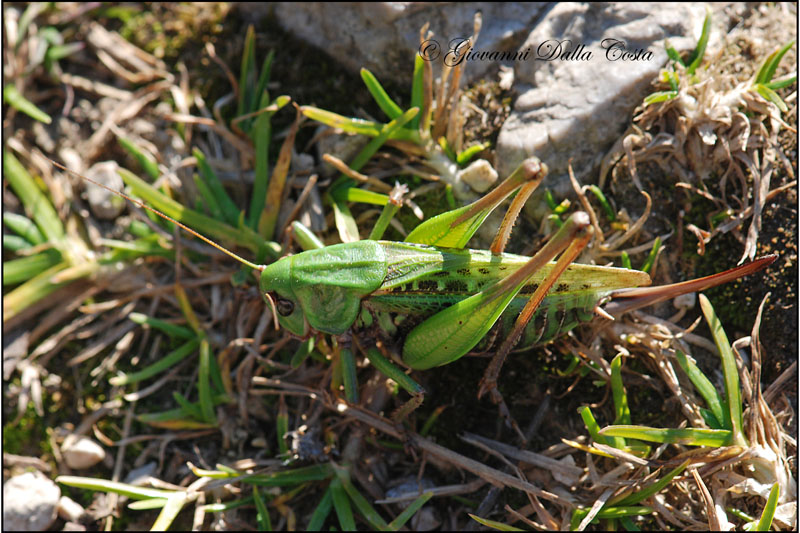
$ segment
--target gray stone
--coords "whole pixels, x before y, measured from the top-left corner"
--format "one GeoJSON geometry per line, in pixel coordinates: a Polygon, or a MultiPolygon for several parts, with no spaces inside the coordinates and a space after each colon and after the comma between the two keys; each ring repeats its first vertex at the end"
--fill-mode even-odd
{"type": "Polygon", "coordinates": [[[38,472],[29,472],[10,478],[3,486],[3,529],[7,531],[31,531],[44,530],[50,527],[55,520],[60,494],[60,489],[53,481],[38,472]]]}
{"type": "Polygon", "coordinates": [[[497,144],[498,173],[505,176],[527,157],[534,155],[549,165],[550,173],[544,184],[561,196],[572,191],[566,174],[569,157],[579,180],[599,165],[606,152],[624,130],[634,109],[651,90],[650,85],[666,62],[665,37],[678,50],[694,48],[705,14],[703,4],[631,3],[560,3],[553,7],[530,34],[520,51],[528,50],[529,56],[548,57],[572,51],[571,59],[518,61],[515,67],[515,83],[520,93],[512,113],[503,126],[497,144]],[[649,51],[653,56],[635,60],[623,60],[607,39],[624,42],[627,52],[649,51]],[[578,59],[586,52],[591,52],[591,60],[578,59]]]}
{"type": "MultiPolygon", "coordinates": [[[[381,80],[389,80],[410,85],[415,55],[419,48],[419,31],[426,22],[430,22],[430,28],[441,49],[446,52],[452,39],[466,39],[472,34],[474,13],[482,12],[483,24],[475,51],[514,51],[548,4],[544,2],[469,3],[427,2],[326,3],[316,2],[301,3],[278,2],[273,5],[280,25],[289,32],[319,48],[356,74],[364,66],[381,80]]],[[[472,61],[464,72],[462,81],[467,83],[483,76],[496,63],[492,61],[472,61]]],[[[249,11],[262,9],[243,3],[239,9],[249,11]]]]}

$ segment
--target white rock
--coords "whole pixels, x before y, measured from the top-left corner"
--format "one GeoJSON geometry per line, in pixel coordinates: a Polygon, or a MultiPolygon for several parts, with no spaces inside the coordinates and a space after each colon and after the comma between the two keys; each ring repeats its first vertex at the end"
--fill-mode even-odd
{"type": "Polygon", "coordinates": [[[472,162],[467,168],[458,171],[458,179],[465,182],[476,192],[482,193],[488,190],[498,180],[498,174],[487,160],[480,159],[472,162]]]}
{"type": "Polygon", "coordinates": [[[29,472],[10,478],[3,486],[3,531],[31,531],[44,530],[50,527],[56,519],[56,511],[60,495],[60,489],[53,481],[38,472],[29,472]]]}
{"type": "MultiPolygon", "coordinates": [[[[94,215],[101,219],[113,219],[120,215],[125,207],[125,200],[115,195],[109,191],[87,181],[86,186],[88,202],[94,215]]],[[[124,185],[122,178],[117,174],[118,165],[113,160],[94,164],[86,173],[87,177],[116,191],[121,191],[124,185]]]]}
{"type": "Polygon", "coordinates": [[[88,437],[82,436],[69,435],[62,444],[61,451],[67,465],[70,469],[80,470],[89,468],[102,461],[105,457],[105,450],[97,443],[88,437]]]}
{"type": "Polygon", "coordinates": [[[536,197],[549,187],[557,197],[572,193],[566,167],[570,158],[579,181],[599,165],[606,152],[625,129],[635,108],[652,89],[650,85],[667,60],[664,44],[665,37],[679,51],[694,47],[705,13],[703,4],[650,3],[646,5],[631,3],[557,3],[530,34],[519,51],[529,50],[529,60],[515,62],[515,85],[520,92],[511,114],[503,126],[497,142],[497,169],[500,175],[508,175],[525,158],[535,154],[550,167],[550,174],[536,197]],[[636,60],[621,60],[611,48],[609,39],[624,42],[629,53],[641,50],[653,55],[636,60]],[[561,59],[561,54],[568,51],[576,52],[567,59],[561,59]],[[555,60],[535,59],[550,58],[549,52],[555,52],[555,60]]]}
{"type": "Polygon", "coordinates": [[[67,496],[61,496],[58,502],[58,509],[57,507],[58,516],[68,522],[78,522],[85,513],[85,511],[82,506],[67,496]]]}

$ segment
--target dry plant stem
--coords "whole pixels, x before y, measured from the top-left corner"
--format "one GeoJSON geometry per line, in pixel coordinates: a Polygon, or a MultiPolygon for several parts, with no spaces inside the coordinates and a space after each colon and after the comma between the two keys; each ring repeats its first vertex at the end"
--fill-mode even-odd
{"type": "Polygon", "coordinates": [[[367,183],[371,185],[379,191],[388,193],[392,190],[391,186],[375,178],[363,174],[351,168],[342,160],[330,154],[325,153],[322,157],[324,161],[332,165],[337,170],[341,172],[350,178],[363,183],[367,183]]]}
{"type": "Polygon", "coordinates": [[[605,491],[602,494],[593,504],[588,514],[586,515],[577,528],[578,531],[583,531],[595,517],[613,494],[616,489],[610,488],[605,491]]]}
{"type": "Polygon", "coordinates": [[[599,247],[602,252],[607,252],[618,248],[634,235],[637,234],[648,218],[652,207],[652,201],[649,194],[641,190],[641,194],[645,196],[646,200],[646,206],[643,215],[622,235],[618,238],[614,239],[610,239],[604,244],[599,247]]]}
{"type": "Polygon", "coordinates": [[[543,490],[528,482],[523,481],[445,448],[415,433],[409,433],[402,435],[390,421],[373,413],[340,400],[325,406],[341,414],[363,422],[380,431],[398,439],[408,438],[414,446],[434,456],[470,472],[499,487],[509,486],[525,492],[530,492],[545,499],[564,505],[572,505],[572,503],[557,495],[543,490]]]}
{"type": "Polygon", "coordinates": [[[512,459],[519,461],[551,471],[555,471],[566,477],[578,477],[583,473],[583,469],[576,466],[571,466],[546,456],[533,452],[515,447],[504,443],[467,432],[460,438],[464,441],[471,444],[479,444],[489,447],[498,452],[503,454],[512,459]]]}
{"type": "Polygon", "coordinates": [[[717,516],[714,502],[708,489],[698,473],[696,468],[692,468],[690,471],[700,491],[700,493],[705,509],[707,517],[709,529],[713,531],[721,531],[722,528],[717,516]]]}
{"type": "Polygon", "coordinates": [[[280,230],[275,234],[281,235],[285,234],[289,228],[290,224],[296,219],[301,210],[313,187],[316,185],[318,178],[318,174],[314,174],[309,177],[298,198],[293,209],[287,218],[280,230]]]}

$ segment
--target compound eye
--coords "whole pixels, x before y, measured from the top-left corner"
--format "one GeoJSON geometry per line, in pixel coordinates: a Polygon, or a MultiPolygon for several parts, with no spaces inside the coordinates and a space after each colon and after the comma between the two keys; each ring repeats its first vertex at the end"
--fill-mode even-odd
{"type": "Polygon", "coordinates": [[[276,306],[277,310],[280,315],[285,317],[291,315],[294,310],[294,304],[291,300],[280,298],[276,299],[276,306]]]}

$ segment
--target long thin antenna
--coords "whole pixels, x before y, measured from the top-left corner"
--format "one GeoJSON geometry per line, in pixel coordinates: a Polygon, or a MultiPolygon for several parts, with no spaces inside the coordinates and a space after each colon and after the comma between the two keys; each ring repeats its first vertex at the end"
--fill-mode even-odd
{"type": "Polygon", "coordinates": [[[87,177],[69,169],[54,160],[48,158],[51,163],[58,168],[72,175],[83,179],[89,182],[125,199],[141,208],[146,209],[163,218],[175,224],[184,230],[247,266],[256,270],[263,271],[266,265],[257,265],[247,260],[228,250],[192,229],[156,209],[149,206],[138,200],[87,177]]]}

